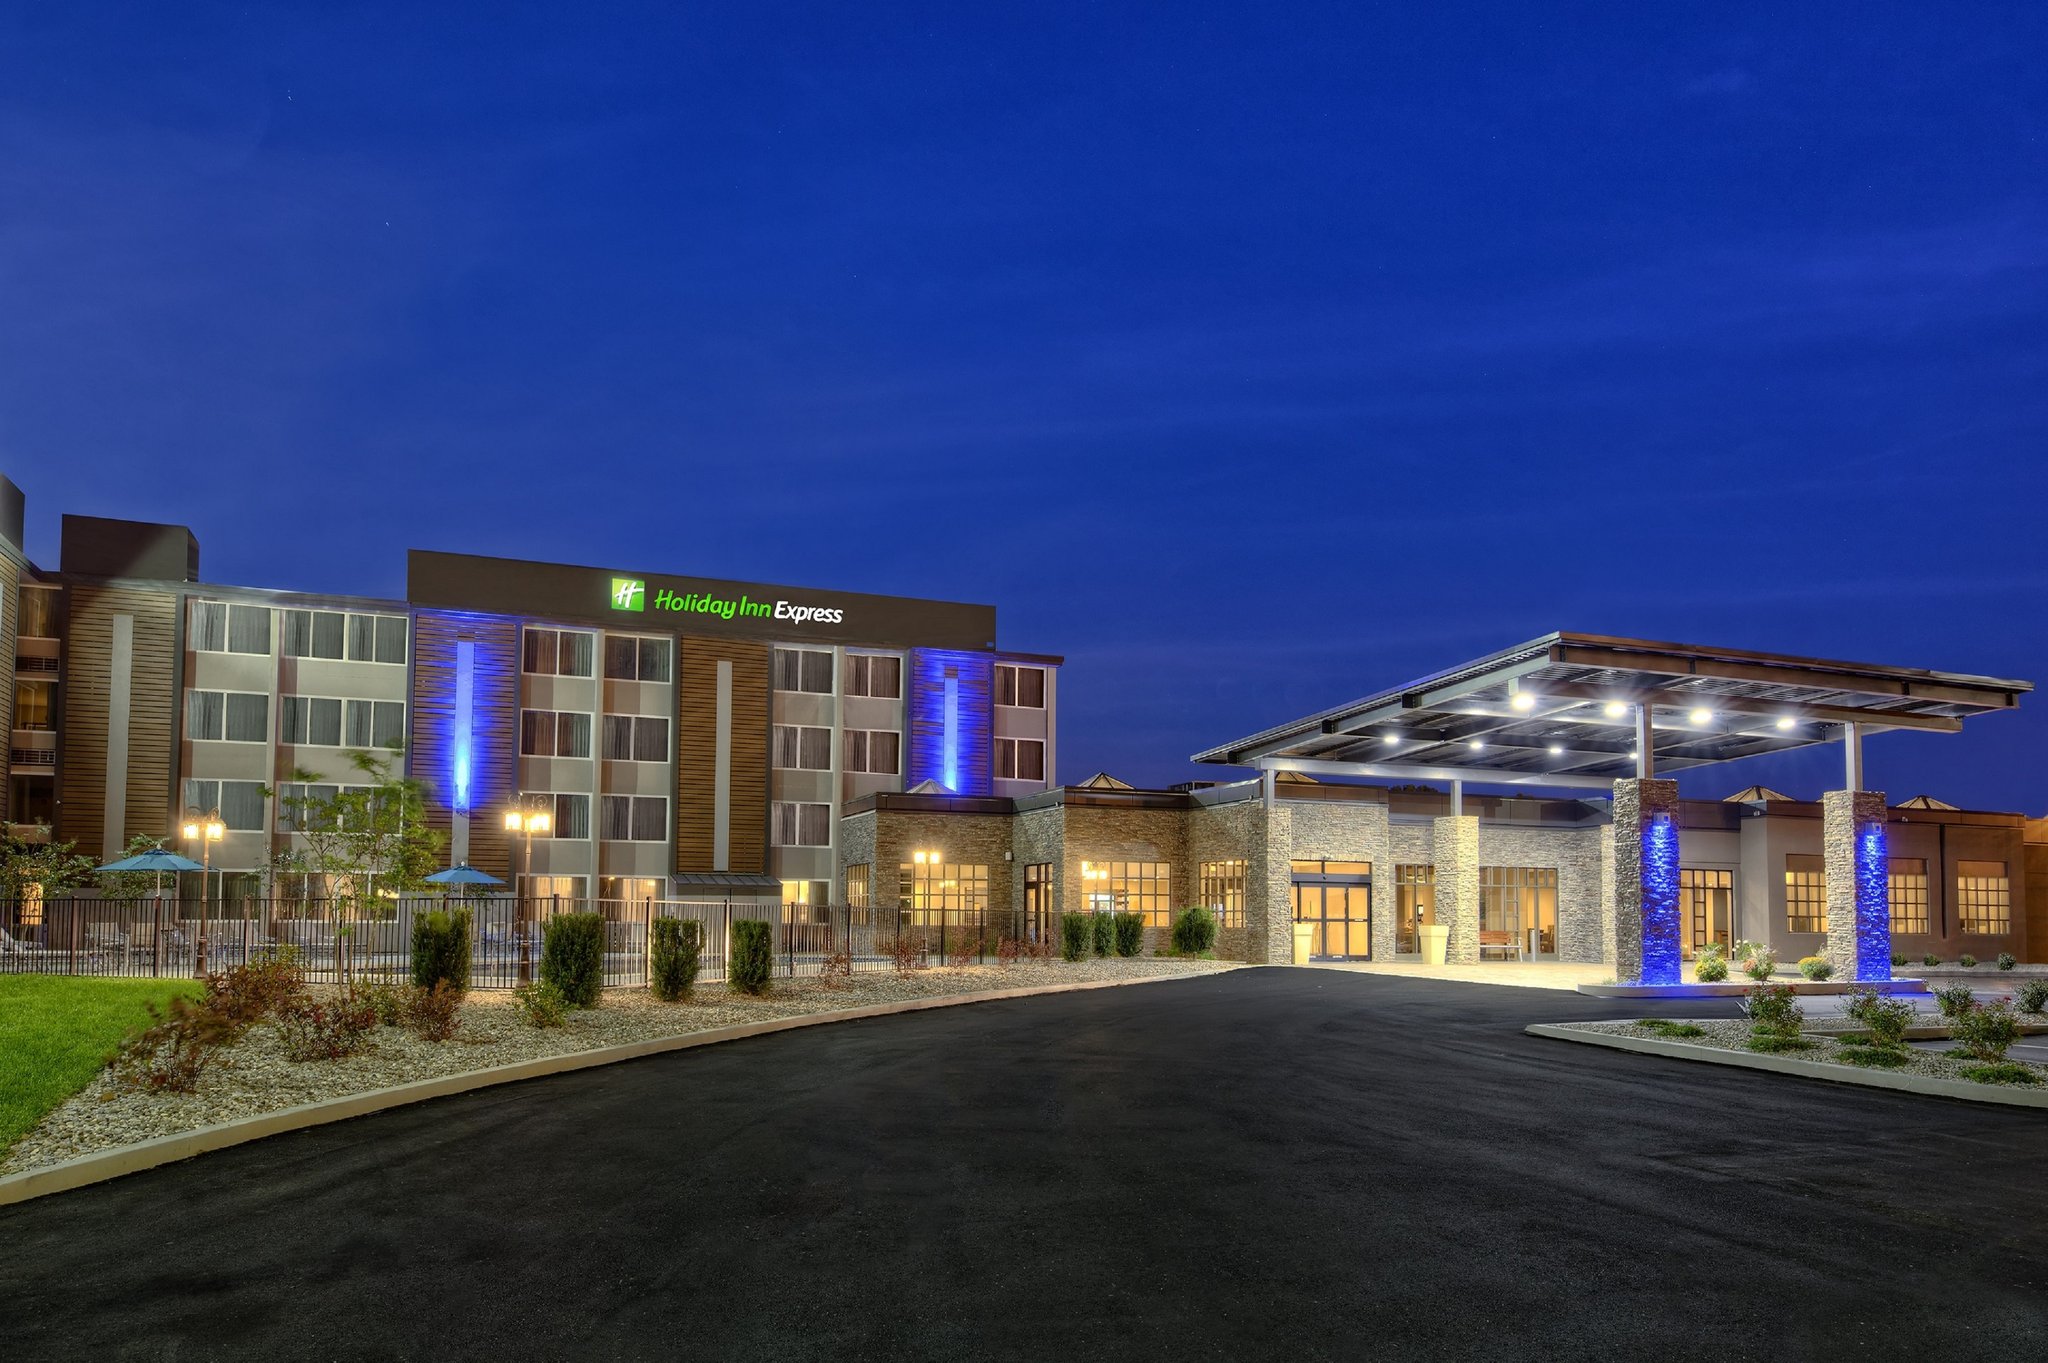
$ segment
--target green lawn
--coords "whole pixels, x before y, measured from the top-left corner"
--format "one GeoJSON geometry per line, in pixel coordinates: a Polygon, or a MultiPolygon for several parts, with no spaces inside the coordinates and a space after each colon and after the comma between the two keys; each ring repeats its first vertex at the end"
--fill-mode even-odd
{"type": "Polygon", "coordinates": [[[0,1149],[6,1148],[48,1112],[92,1079],[122,1037],[148,1023],[146,1004],[155,1003],[161,1010],[175,994],[198,995],[200,984],[192,980],[121,980],[29,975],[0,975],[0,1149]]]}

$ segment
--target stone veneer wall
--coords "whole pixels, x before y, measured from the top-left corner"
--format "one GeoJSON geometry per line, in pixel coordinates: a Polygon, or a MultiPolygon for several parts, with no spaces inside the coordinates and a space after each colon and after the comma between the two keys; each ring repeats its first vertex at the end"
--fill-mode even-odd
{"type": "Polygon", "coordinates": [[[1825,792],[1822,800],[1827,919],[1825,955],[1839,980],[1882,981],[1891,979],[1888,863],[1881,844],[1873,864],[1865,865],[1858,846],[1866,828],[1884,829],[1888,818],[1886,799],[1882,792],[1841,790],[1825,792]]]}
{"type": "MultiPolygon", "coordinates": [[[[1064,880],[1072,895],[1062,898],[1063,911],[1081,911],[1085,906],[1085,887],[1080,863],[1121,861],[1164,862],[1170,866],[1169,913],[1192,901],[1197,890],[1186,854],[1186,810],[1114,806],[1073,805],[1065,807],[1064,880]]],[[[1148,926],[1141,950],[1148,954],[1169,943],[1169,928],[1148,926]]]]}
{"type": "Polygon", "coordinates": [[[1474,815],[1439,816],[1432,823],[1432,859],[1435,869],[1436,922],[1449,927],[1445,959],[1450,963],[1478,962],[1479,901],[1478,888],[1479,819],[1474,815]]]}
{"type": "Polygon", "coordinates": [[[1246,921],[1230,927],[1219,927],[1215,954],[1221,959],[1248,960],[1251,935],[1247,926],[1253,893],[1263,883],[1251,876],[1254,845],[1264,841],[1263,803],[1254,792],[1249,798],[1197,807],[1188,812],[1185,822],[1187,891],[1181,902],[1187,906],[1199,902],[1201,863],[1228,860],[1246,861],[1246,921]]]}
{"type": "Polygon", "coordinates": [[[842,904],[849,902],[847,868],[865,864],[870,868],[865,886],[870,906],[880,903],[875,894],[874,860],[877,814],[871,810],[841,818],[838,830],[839,865],[836,869],[835,899],[842,904]]]}
{"type": "Polygon", "coordinates": [[[1597,963],[1604,959],[1603,914],[1603,844],[1611,848],[1610,830],[1606,825],[1578,828],[1531,828],[1480,824],[1478,839],[1479,866],[1553,868],[1558,872],[1557,903],[1557,959],[1564,962],[1597,963]]]}
{"type": "MultiPolygon", "coordinates": [[[[1369,862],[1373,881],[1370,898],[1370,952],[1375,960],[1390,959],[1393,951],[1395,910],[1392,839],[1387,805],[1376,802],[1283,801],[1291,814],[1288,862],[1307,859],[1369,862]]],[[[1288,911],[1292,913],[1291,864],[1289,869],[1288,911]]]]}
{"type": "MultiPolygon", "coordinates": [[[[873,905],[884,914],[899,905],[902,893],[900,867],[915,849],[939,850],[949,865],[984,865],[988,868],[991,915],[1000,924],[1002,907],[1013,902],[1014,863],[1004,855],[1011,851],[1012,818],[1006,815],[891,811],[875,827],[873,855],[873,905]]],[[[893,920],[880,916],[877,923],[887,924],[893,920]]]]}
{"type": "Polygon", "coordinates": [[[1065,865],[1061,850],[1065,828],[1065,811],[1062,805],[1026,810],[1015,817],[1013,832],[1014,870],[1012,907],[1013,921],[1021,922],[1024,905],[1024,867],[1034,864],[1049,864],[1051,868],[1048,889],[1056,941],[1057,915],[1065,911],[1065,865]]]}
{"type": "Polygon", "coordinates": [[[1644,836],[1645,826],[1660,813],[1676,817],[1679,790],[1674,780],[1627,778],[1614,782],[1612,845],[1614,849],[1615,895],[1613,954],[1617,980],[1628,984],[1643,979],[1646,874],[1644,836]]]}

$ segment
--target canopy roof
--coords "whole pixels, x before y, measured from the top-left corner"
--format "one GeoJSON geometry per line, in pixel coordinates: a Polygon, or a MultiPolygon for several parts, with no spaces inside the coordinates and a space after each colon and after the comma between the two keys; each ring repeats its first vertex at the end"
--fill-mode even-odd
{"type": "Polygon", "coordinates": [[[1636,706],[1651,707],[1654,769],[1662,773],[1838,740],[1852,722],[1866,735],[1894,728],[1955,733],[1969,717],[2015,707],[2032,683],[1990,677],[1583,634],[1559,632],[1194,755],[1194,761],[1326,774],[1561,787],[1602,787],[1637,772],[1636,706]]]}

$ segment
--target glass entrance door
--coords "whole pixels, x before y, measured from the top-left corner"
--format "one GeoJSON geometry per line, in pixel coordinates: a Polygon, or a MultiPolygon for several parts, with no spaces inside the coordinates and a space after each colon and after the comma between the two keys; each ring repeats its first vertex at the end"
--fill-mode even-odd
{"type": "Polygon", "coordinates": [[[1366,959],[1370,957],[1370,911],[1371,889],[1369,869],[1364,863],[1333,863],[1311,862],[1297,864],[1292,888],[1294,920],[1311,928],[1310,955],[1312,959],[1366,959]]]}
{"type": "Polygon", "coordinates": [[[1680,877],[1681,911],[1685,929],[1682,939],[1682,955],[1691,960],[1708,942],[1717,942],[1727,948],[1731,942],[1733,885],[1733,870],[1681,868],[1680,877]]]}

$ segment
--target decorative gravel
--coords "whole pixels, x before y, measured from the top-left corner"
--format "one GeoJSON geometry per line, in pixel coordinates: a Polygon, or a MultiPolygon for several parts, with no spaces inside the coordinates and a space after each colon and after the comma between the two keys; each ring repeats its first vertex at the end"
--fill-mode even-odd
{"type": "Polygon", "coordinates": [[[922,970],[900,977],[892,973],[861,974],[831,987],[815,979],[777,980],[766,997],[734,995],[721,981],[700,987],[688,1003],[661,1004],[644,989],[607,990],[598,1009],[573,1012],[560,1029],[536,1029],[521,1022],[509,993],[472,992],[462,1007],[460,1030],[447,1043],[427,1043],[401,1028],[379,1027],[365,1050],[338,1061],[294,1062],[286,1057],[274,1026],[260,1025],[216,1057],[192,1094],[155,1094],[122,1088],[105,1072],[49,1114],[0,1159],[0,1173],[18,1173],[98,1151],[306,1103],[516,1062],[740,1025],[918,999],[964,996],[1022,987],[1205,974],[1233,968],[1230,963],[1143,958],[1113,958],[1076,963],[1042,962],[922,970]]]}
{"type": "MultiPolygon", "coordinates": [[[[1964,1066],[1985,1063],[1938,1051],[1909,1046],[1907,1063],[1896,1066],[1856,1066],[1840,1058],[1841,1044],[1827,1031],[1810,1028],[1802,1031],[1803,1038],[1813,1043],[1810,1049],[1780,1053],[1787,1058],[1833,1064],[1847,1070],[1899,1072],[1953,1080],[1964,1079],[1960,1071],[1964,1066]]],[[[1693,1019],[1692,1024],[1705,1030],[1704,1037],[1668,1037],[1632,1021],[1594,1022],[1561,1024],[1570,1029],[1748,1052],[1747,1042],[1751,1027],[1746,1020],[1693,1019]]],[[[2013,1062],[2025,1065],[2048,1082],[2048,1068],[2015,1058],[2013,1062]]]]}

